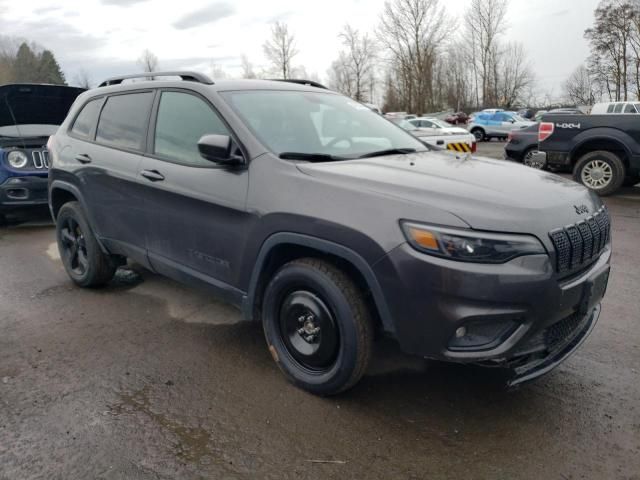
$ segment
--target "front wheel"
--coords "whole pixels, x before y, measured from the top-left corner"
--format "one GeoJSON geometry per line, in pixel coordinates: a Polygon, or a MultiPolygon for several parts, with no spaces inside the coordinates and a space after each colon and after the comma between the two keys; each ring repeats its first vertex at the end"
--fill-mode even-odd
{"type": "Polygon", "coordinates": [[[56,234],[59,251],[65,270],[74,283],[82,287],[97,287],[108,283],[113,277],[117,268],[115,262],[106,254],[102,251],[95,236],[89,226],[79,202],[69,202],[62,206],[56,219],[56,234]]]}
{"type": "Polygon", "coordinates": [[[356,285],[342,270],[323,260],[308,258],[293,261],[283,266],[275,275],[266,289],[262,306],[262,321],[267,344],[274,359],[287,378],[296,385],[316,395],[334,395],[349,389],[359,381],[368,366],[373,344],[373,331],[371,318],[362,294],[356,285]]]}
{"type": "Polygon", "coordinates": [[[474,128],[471,132],[474,136],[477,142],[481,142],[487,139],[483,130],[479,128],[475,129],[474,128]]]}
{"type": "Polygon", "coordinates": [[[584,185],[594,191],[599,195],[606,196],[616,192],[623,184],[625,177],[625,167],[622,161],[616,154],[606,151],[595,151],[586,154],[579,159],[576,164],[573,172],[574,180],[584,185]]]}

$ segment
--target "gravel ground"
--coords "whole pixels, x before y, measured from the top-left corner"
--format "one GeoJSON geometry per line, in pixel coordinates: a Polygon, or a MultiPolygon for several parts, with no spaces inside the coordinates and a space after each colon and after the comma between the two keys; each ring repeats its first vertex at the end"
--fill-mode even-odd
{"type": "MultiPolygon", "coordinates": [[[[470,478],[479,479],[640,479],[640,254],[640,187],[606,199],[613,217],[614,253],[612,276],[599,325],[579,351],[548,377],[509,392],[486,370],[430,362],[400,355],[392,344],[379,345],[375,363],[357,388],[337,398],[316,398],[287,384],[268,354],[259,326],[240,322],[239,313],[200,292],[135,268],[122,269],[108,289],[82,291],[70,283],[58,259],[52,227],[43,221],[0,229],[0,480],[65,479],[335,478],[404,479],[470,478]]],[[[503,144],[481,144],[480,152],[499,152],[503,144]]]]}

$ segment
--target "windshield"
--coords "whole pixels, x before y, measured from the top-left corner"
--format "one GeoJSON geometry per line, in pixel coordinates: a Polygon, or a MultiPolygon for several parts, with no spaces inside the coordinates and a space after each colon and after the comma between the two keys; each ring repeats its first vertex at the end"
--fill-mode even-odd
{"type": "Polygon", "coordinates": [[[306,154],[327,155],[337,158],[355,158],[384,150],[409,149],[419,151],[429,150],[423,143],[363,105],[348,98],[335,94],[298,91],[235,91],[223,93],[223,96],[258,138],[276,155],[293,152],[306,154]]]}

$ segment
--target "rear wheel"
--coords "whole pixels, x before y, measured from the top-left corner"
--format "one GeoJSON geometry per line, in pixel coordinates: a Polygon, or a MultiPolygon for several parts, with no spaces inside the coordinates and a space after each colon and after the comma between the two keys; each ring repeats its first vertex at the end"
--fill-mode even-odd
{"type": "Polygon", "coordinates": [[[113,277],[117,267],[110,257],[102,251],[86,220],[83,210],[78,202],[69,202],[62,206],[56,220],[56,230],[58,247],[63,264],[70,278],[78,285],[82,287],[94,287],[101,286],[109,282],[113,277]]]}
{"type": "Polygon", "coordinates": [[[523,158],[523,163],[524,165],[532,168],[541,170],[545,168],[545,164],[546,163],[534,160],[534,154],[538,152],[538,147],[532,147],[525,151],[523,158]]]}
{"type": "Polygon", "coordinates": [[[373,339],[372,321],[362,294],[352,280],[342,271],[326,261],[309,258],[289,262],[277,272],[267,287],[262,306],[262,318],[265,335],[271,353],[279,367],[292,383],[312,393],[320,395],[333,395],[344,391],[356,384],[366,370],[371,354],[373,339]]]}
{"type": "Polygon", "coordinates": [[[625,177],[625,167],[622,161],[616,154],[606,151],[595,151],[586,154],[579,159],[574,168],[573,174],[574,180],[584,185],[602,196],[610,195],[618,190],[623,184],[625,177]]]}
{"type": "Polygon", "coordinates": [[[471,131],[471,132],[474,136],[477,142],[481,142],[485,140],[486,136],[484,130],[480,128],[476,128],[471,131]]]}

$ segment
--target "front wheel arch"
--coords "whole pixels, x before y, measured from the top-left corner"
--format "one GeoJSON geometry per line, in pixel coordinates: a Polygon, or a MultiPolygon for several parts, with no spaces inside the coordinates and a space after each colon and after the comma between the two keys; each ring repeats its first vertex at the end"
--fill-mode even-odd
{"type": "Polygon", "coordinates": [[[378,327],[384,331],[393,334],[395,329],[389,308],[380,285],[372,269],[363,257],[348,247],[326,240],[302,234],[287,232],[281,232],[272,235],[264,242],[257,257],[252,273],[247,294],[243,301],[243,315],[248,320],[260,319],[259,314],[260,305],[266,284],[279,267],[292,260],[305,257],[311,257],[328,259],[338,267],[344,269],[362,289],[370,293],[371,307],[371,312],[378,327]]]}

